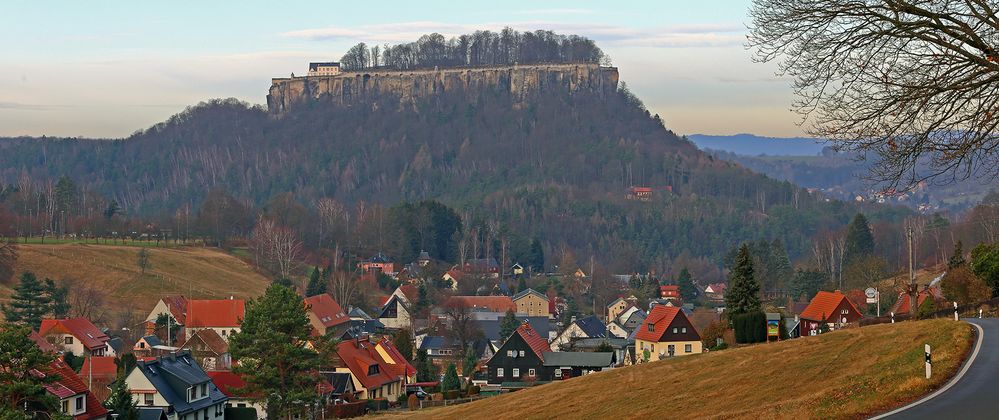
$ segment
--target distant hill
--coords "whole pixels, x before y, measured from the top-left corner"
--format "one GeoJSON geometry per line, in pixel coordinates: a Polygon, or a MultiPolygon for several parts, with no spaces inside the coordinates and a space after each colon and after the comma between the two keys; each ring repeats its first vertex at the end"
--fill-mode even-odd
{"type": "Polygon", "coordinates": [[[820,141],[812,138],[800,137],[786,138],[764,137],[751,134],[721,135],[714,135],[694,134],[686,137],[700,148],[729,152],[741,155],[754,156],[762,155],[775,156],[818,156],[826,145],[820,141]]]}

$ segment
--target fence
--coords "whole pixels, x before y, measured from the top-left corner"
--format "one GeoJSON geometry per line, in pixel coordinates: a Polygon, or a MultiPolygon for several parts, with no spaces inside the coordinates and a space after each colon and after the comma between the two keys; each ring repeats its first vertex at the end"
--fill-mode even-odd
{"type": "Polygon", "coordinates": [[[420,400],[420,409],[431,407],[441,407],[466,403],[490,397],[487,395],[478,395],[473,397],[460,398],[448,400],[449,399],[439,400],[420,400]]]}
{"type": "MultiPolygon", "coordinates": [[[[999,297],[988,300],[979,302],[958,305],[957,310],[960,316],[965,317],[977,317],[981,309],[983,317],[995,317],[999,316],[999,297]]],[[[860,326],[874,325],[892,322],[892,316],[883,316],[881,317],[866,317],[860,320],[860,326]]],[[[928,314],[923,318],[953,318],[955,309],[951,306],[928,314]]],[[[909,313],[894,314],[894,321],[898,322],[912,320],[914,317],[909,313]]]]}

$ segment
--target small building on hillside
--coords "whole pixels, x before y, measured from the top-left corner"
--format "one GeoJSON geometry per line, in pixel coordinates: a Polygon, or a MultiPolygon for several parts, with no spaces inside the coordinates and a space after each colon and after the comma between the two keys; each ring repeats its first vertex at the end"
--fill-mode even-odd
{"type": "Polygon", "coordinates": [[[336,301],[328,294],[325,293],[305,298],[304,303],[309,321],[312,327],[314,335],[322,336],[332,332],[334,334],[342,332],[349,326],[350,318],[336,301]]]}
{"type": "Polygon", "coordinates": [[[640,362],[659,360],[671,357],[702,353],[701,337],[691,323],[681,308],[671,306],[659,305],[652,309],[645,320],[635,333],[636,355],[640,362]]]}
{"type": "MultiPolygon", "coordinates": [[[[931,299],[931,302],[936,305],[945,301],[942,291],[939,287],[927,287],[917,293],[917,309],[924,305],[927,299],[931,299]]],[[[907,293],[902,292],[898,294],[898,299],[891,309],[890,312],[897,314],[911,314],[911,308],[910,304],[911,298],[907,293]]]]}
{"type": "MultiPolygon", "coordinates": [[[[662,285],[659,287],[660,291],[660,299],[675,301],[680,301],[681,297],[678,285],[662,285]]],[[[673,305],[676,306],[681,306],[679,305],[673,305]]]]}
{"type": "Polygon", "coordinates": [[[549,310],[549,300],[547,296],[530,288],[528,288],[512,296],[513,301],[517,307],[516,312],[530,316],[543,316],[547,317],[550,315],[549,310]]]}
{"type": "Polygon", "coordinates": [[[146,318],[146,322],[155,323],[159,316],[165,314],[174,320],[174,322],[180,325],[185,325],[185,321],[187,309],[187,304],[188,300],[182,295],[174,295],[164,297],[160,299],[146,318]]]}
{"type": "Polygon", "coordinates": [[[857,322],[864,316],[846,296],[837,290],[833,292],[819,291],[808,306],[800,315],[800,335],[817,335],[823,324],[827,325],[831,330],[849,323],[857,322]]]}
{"type": "Polygon", "coordinates": [[[213,329],[224,340],[228,341],[228,337],[241,330],[240,326],[245,313],[245,300],[233,298],[217,300],[188,300],[185,329],[185,341],[193,336],[197,331],[205,329],[213,329]]]}
{"type": "Polygon", "coordinates": [[[115,352],[109,345],[110,338],[86,318],[78,317],[63,319],[43,319],[38,332],[48,343],[54,345],[61,353],[70,352],[77,356],[116,356],[115,352]]]}
{"type": "Polygon", "coordinates": [[[395,265],[390,258],[383,254],[379,253],[369,259],[358,262],[358,266],[363,273],[382,273],[390,276],[396,272],[395,265]]]}
{"type": "Polygon", "coordinates": [[[465,273],[456,267],[449,270],[442,275],[441,280],[441,285],[446,288],[449,288],[453,290],[457,290],[459,285],[465,277],[465,273]]]}
{"type": "Polygon", "coordinates": [[[606,320],[612,320],[617,319],[619,315],[625,311],[630,307],[633,306],[629,301],[622,297],[619,297],[612,302],[607,306],[606,315],[606,320]]]}
{"type": "Polygon", "coordinates": [[[491,278],[499,278],[500,274],[500,267],[495,258],[483,258],[481,259],[473,259],[467,260],[461,270],[465,273],[475,275],[491,278]]]}
{"type": "Polygon", "coordinates": [[[728,286],[724,283],[715,283],[707,285],[704,290],[704,295],[709,299],[715,301],[723,301],[728,286]]]}
{"type": "Polygon", "coordinates": [[[341,73],[340,62],[310,62],[307,76],[334,76],[341,73]]]}

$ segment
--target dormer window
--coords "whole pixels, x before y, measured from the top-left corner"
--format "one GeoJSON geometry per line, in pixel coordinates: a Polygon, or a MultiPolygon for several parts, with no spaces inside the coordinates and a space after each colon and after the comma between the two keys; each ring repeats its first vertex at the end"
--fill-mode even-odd
{"type": "Polygon", "coordinates": [[[654,324],[649,323],[647,326],[649,332],[654,332],[654,324]]]}
{"type": "Polygon", "coordinates": [[[368,375],[377,375],[379,372],[379,368],[377,364],[373,365],[370,365],[368,369],[368,375]]]}

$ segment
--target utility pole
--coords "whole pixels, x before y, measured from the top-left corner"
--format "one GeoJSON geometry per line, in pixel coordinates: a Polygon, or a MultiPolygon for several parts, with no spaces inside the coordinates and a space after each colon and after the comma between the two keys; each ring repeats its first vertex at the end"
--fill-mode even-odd
{"type": "Polygon", "coordinates": [[[910,314],[915,316],[918,310],[917,295],[918,286],[916,284],[916,280],[914,270],[913,230],[912,226],[907,226],[907,236],[909,260],[909,278],[908,293],[910,301],[910,314]]]}

